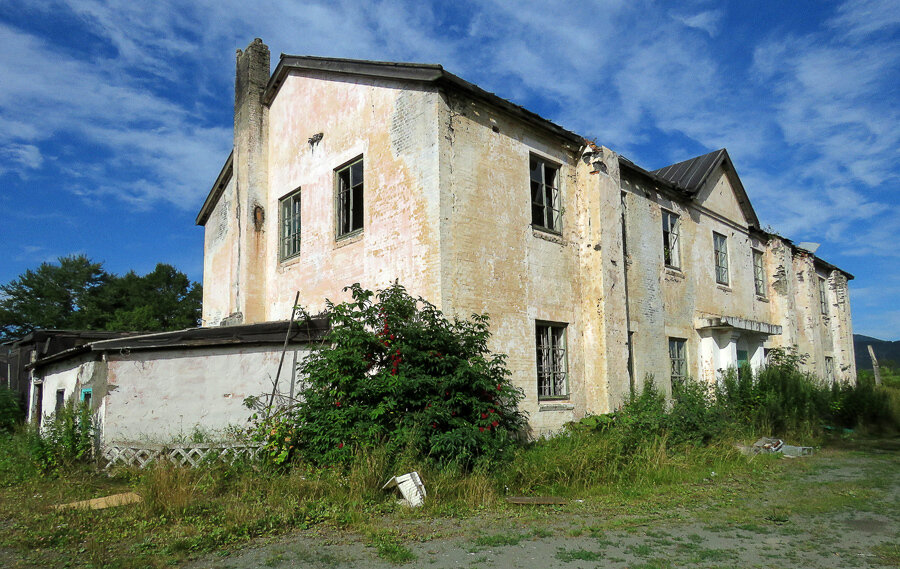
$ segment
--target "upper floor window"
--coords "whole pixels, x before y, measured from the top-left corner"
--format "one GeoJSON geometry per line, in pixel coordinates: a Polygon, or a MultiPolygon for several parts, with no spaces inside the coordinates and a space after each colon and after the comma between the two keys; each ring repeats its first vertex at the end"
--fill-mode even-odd
{"type": "Polygon", "coordinates": [[[727,238],[723,235],[713,232],[714,246],[714,253],[716,280],[718,284],[729,285],[728,261],[727,244],[727,238]]]}
{"type": "Polygon", "coordinates": [[[279,259],[284,260],[299,255],[300,251],[301,235],[301,194],[299,189],[294,192],[284,197],[279,200],[280,224],[280,244],[279,259]]]}
{"type": "Polygon", "coordinates": [[[680,268],[679,239],[680,226],[678,215],[662,209],[663,250],[665,265],[675,268],[680,268]]]}
{"type": "Polygon", "coordinates": [[[821,314],[827,316],[829,313],[828,307],[827,292],[826,279],[819,276],[818,281],[818,287],[820,307],[821,314]]]}
{"type": "Polygon", "coordinates": [[[671,379],[673,386],[679,384],[683,384],[687,376],[686,344],[686,340],[675,338],[669,338],[669,351],[671,370],[671,379]]]}
{"type": "Polygon", "coordinates": [[[364,198],[363,167],[363,159],[361,157],[346,165],[336,170],[336,205],[337,217],[336,221],[337,227],[336,235],[339,237],[363,230],[363,202],[364,198]]]}
{"type": "Polygon", "coordinates": [[[536,324],[536,333],[538,395],[540,399],[564,398],[568,396],[567,384],[566,329],[565,325],[536,324]]]}
{"type": "Polygon", "coordinates": [[[764,258],[762,252],[754,249],[752,252],[755,291],[758,296],[765,297],[767,286],[764,263],[764,258]]]}
{"type": "Polygon", "coordinates": [[[532,208],[532,225],[556,232],[561,231],[561,212],[559,182],[559,167],[532,156],[530,162],[530,177],[532,208]]]}

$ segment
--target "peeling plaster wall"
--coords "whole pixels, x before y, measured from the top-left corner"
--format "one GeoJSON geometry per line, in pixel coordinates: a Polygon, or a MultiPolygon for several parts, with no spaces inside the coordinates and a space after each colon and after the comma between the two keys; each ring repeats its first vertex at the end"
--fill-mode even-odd
{"type": "MultiPolygon", "coordinates": [[[[41,403],[43,416],[47,417],[55,412],[57,390],[64,390],[64,396],[66,401],[73,399],[80,402],[81,388],[95,388],[95,379],[104,375],[105,364],[89,356],[80,356],[41,368],[35,372],[34,379],[43,382],[42,399],[41,403]]],[[[31,392],[29,399],[29,421],[37,420],[34,416],[34,405],[35,381],[32,381],[31,392]]],[[[92,399],[98,397],[96,388],[92,393],[92,399]]]]}
{"type": "MultiPolygon", "coordinates": [[[[281,346],[225,347],[183,350],[177,349],[115,354],[110,354],[108,365],[108,396],[104,398],[103,442],[169,442],[182,437],[189,437],[196,428],[214,438],[231,425],[244,426],[251,412],[242,404],[245,396],[269,394],[281,355],[281,346]]],[[[280,391],[288,393],[292,356],[289,352],[279,382],[280,391]]],[[[300,361],[308,351],[302,347],[296,356],[300,361]]]]}
{"type": "Polygon", "coordinates": [[[628,298],[634,357],[635,385],[638,390],[649,376],[664,393],[671,394],[671,373],[668,338],[686,339],[688,374],[708,382],[716,381],[716,371],[727,361],[734,361],[735,355],[721,352],[728,349],[747,350],[753,365],[761,365],[766,336],[740,331],[698,329],[699,320],[724,316],[777,324],[772,318],[769,299],[755,293],[752,254],[753,248],[765,252],[765,244],[752,236],[727,175],[720,166],[691,203],[639,176],[627,175],[622,182],[628,250],[628,298]],[[663,256],[662,213],[664,209],[679,216],[679,267],[666,267],[663,256]],[[726,286],[716,282],[714,255],[713,231],[727,237],[728,269],[729,282],[726,286]]]}
{"type": "Polygon", "coordinates": [[[204,326],[218,326],[224,318],[239,311],[238,305],[239,285],[237,274],[239,249],[237,229],[234,224],[237,214],[237,204],[234,198],[234,178],[228,182],[224,191],[204,227],[204,252],[202,322],[204,326]]]}
{"type": "Polygon", "coordinates": [[[369,289],[384,287],[398,279],[413,295],[420,295],[440,307],[442,299],[441,286],[437,115],[439,98],[435,91],[387,80],[346,79],[294,72],[284,83],[270,108],[269,163],[270,194],[267,203],[266,231],[270,244],[267,255],[266,320],[288,319],[296,291],[300,291],[300,303],[314,314],[323,309],[326,298],[339,302],[349,297],[340,289],[357,281],[369,289]],[[336,239],[335,169],[360,156],[364,162],[364,227],[361,235],[336,239]],[[296,190],[301,190],[302,210],[301,255],[280,263],[278,256],[278,199],[296,190]],[[323,134],[319,142],[309,142],[318,133],[323,134]]]}
{"type": "MultiPolygon", "coordinates": [[[[590,413],[610,411],[610,391],[608,386],[605,311],[602,242],[615,236],[601,234],[605,193],[599,177],[592,177],[578,159],[579,148],[510,117],[492,107],[448,91],[441,113],[441,211],[442,298],[445,310],[462,318],[474,313],[488,313],[491,319],[492,349],[509,355],[507,362],[515,383],[526,392],[523,406],[537,435],[558,431],[564,423],[590,413]],[[561,400],[538,401],[535,338],[537,321],[567,325],[568,397],[561,400]],[[560,235],[531,226],[530,159],[532,155],[558,166],[563,217],[560,235]]],[[[618,231],[618,221],[613,213],[612,232],[618,231]]],[[[625,353],[614,348],[609,353],[625,353]]]]}

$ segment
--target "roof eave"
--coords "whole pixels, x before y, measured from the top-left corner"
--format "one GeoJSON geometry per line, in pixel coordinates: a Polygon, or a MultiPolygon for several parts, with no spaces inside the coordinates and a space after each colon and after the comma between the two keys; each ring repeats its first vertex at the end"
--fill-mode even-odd
{"type": "Polygon", "coordinates": [[[233,169],[233,149],[229,154],[195,220],[195,225],[204,226],[218,202],[219,199],[223,193],[226,186],[232,175],[233,169]]]}

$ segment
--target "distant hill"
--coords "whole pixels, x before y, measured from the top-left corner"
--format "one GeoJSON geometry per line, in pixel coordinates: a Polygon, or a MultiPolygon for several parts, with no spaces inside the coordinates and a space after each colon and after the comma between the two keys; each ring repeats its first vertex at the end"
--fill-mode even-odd
{"type": "Polygon", "coordinates": [[[868,351],[867,346],[872,345],[876,357],[880,364],[887,360],[891,360],[896,364],[900,364],[900,341],[886,341],[862,335],[853,334],[857,370],[872,370],[872,363],[868,351]]]}

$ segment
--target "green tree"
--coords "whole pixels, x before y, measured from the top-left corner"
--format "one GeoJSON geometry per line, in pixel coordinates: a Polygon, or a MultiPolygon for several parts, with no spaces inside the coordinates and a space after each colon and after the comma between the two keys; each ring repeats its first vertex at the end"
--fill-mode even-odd
{"type": "Polygon", "coordinates": [[[159,263],[152,272],[141,277],[132,271],[121,277],[104,271],[101,263],[93,262],[83,255],[58,258],[58,263],[44,263],[34,270],[28,270],[10,283],[0,286],[0,339],[12,339],[21,337],[36,329],[71,329],[156,331],[189,328],[199,325],[202,291],[199,284],[189,280],[187,276],[170,265],[159,263]]]}
{"type": "Polygon", "coordinates": [[[58,264],[44,262],[35,270],[27,270],[16,279],[0,287],[0,337],[5,339],[22,337],[35,329],[73,329],[96,328],[93,321],[97,316],[96,307],[101,288],[108,282],[110,277],[103,269],[101,263],[94,263],[82,254],[58,258],[58,264]]]}

